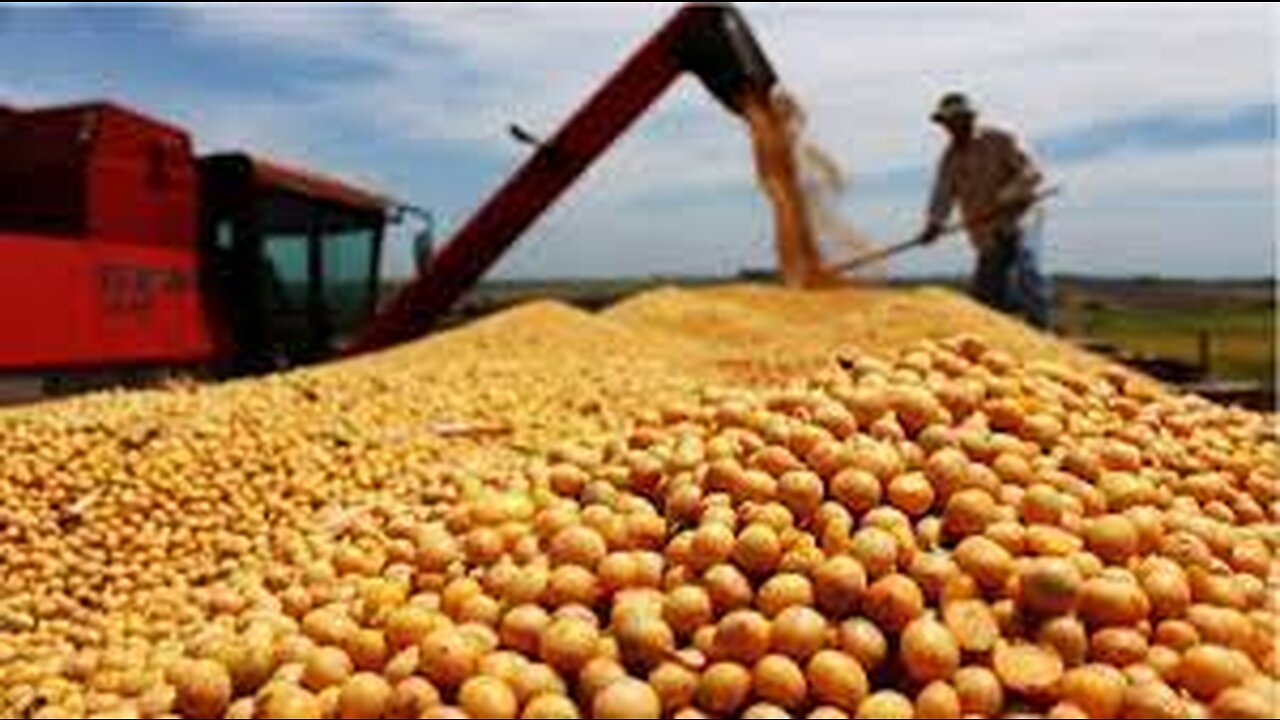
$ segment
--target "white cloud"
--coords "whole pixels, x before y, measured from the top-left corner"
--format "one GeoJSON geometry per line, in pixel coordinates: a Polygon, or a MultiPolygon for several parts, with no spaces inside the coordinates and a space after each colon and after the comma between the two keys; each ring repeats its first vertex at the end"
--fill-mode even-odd
{"type": "Polygon", "coordinates": [[[189,20],[189,30],[195,34],[223,41],[243,44],[247,46],[262,45],[316,54],[370,55],[377,51],[367,43],[368,20],[381,13],[376,4],[257,2],[193,2],[175,4],[189,20]]]}
{"type": "MultiPolygon", "coordinates": [[[[991,116],[1033,136],[1047,136],[1117,120],[1169,112],[1220,113],[1241,105],[1273,101],[1276,90],[1273,19],[1269,3],[743,3],[743,7],[784,79],[808,101],[815,132],[859,176],[930,163],[942,141],[924,119],[937,93],[955,86],[970,89],[991,116]]],[[[504,135],[512,120],[548,133],[671,12],[677,3],[405,3],[372,7],[286,6],[198,7],[190,10],[194,32],[267,49],[359,58],[381,68],[374,78],[337,85],[317,99],[309,111],[360,120],[373,131],[411,142],[444,142],[514,163],[525,153],[504,135]]],[[[741,129],[691,85],[676,92],[630,134],[544,223],[504,267],[549,273],[602,261],[590,248],[607,234],[636,239],[615,253],[631,267],[665,270],[718,222],[726,235],[761,236],[768,222],[750,191],[750,158],[741,129]],[[665,217],[652,217],[654,197],[668,199],[726,187],[737,203],[704,211],[682,202],[665,217]],[[674,237],[641,243],[644,230],[674,237]]],[[[1112,196],[1265,191],[1276,183],[1251,148],[1107,158],[1064,168],[1076,211],[1093,212],[1097,201],[1112,196]]],[[[1121,246],[1137,237],[1181,236],[1175,213],[1074,226],[1121,246]]],[[[901,235],[916,220],[921,190],[908,196],[876,197],[877,207],[854,206],[885,236],[901,235]]],[[[1248,224],[1222,253],[1255,258],[1274,237],[1248,224]]],[[[719,242],[688,252],[682,261],[712,266],[725,262],[712,253],[731,249],[719,242]]],[[[1099,257],[1071,253],[1068,269],[1092,269],[1099,257]]],[[[935,255],[954,268],[964,260],[958,253],[935,255]]],[[[928,262],[903,264],[910,269],[934,269],[928,262]]],[[[305,131],[294,142],[306,156],[305,131]]],[[[477,187],[477,203],[489,188],[477,187]]]]}
{"type": "Polygon", "coordinates": [[[1090,270],[1098,265],[1098,258],[1107,258],[1104,270],[1112,274],[1154,274],[1159,272],[1192,276],[1266,275],[1275,269],[1276,171],[1272,154],[1262,145],[1202,148],[1173,153],[1113,156],[1082,166],[1057,204],[1050,238],[1056,238],[1051,260],[1057,268],[1090,270]]]}
{"type": "Polygon", "coordinates": [[[1266,8],[1261,4],[1212,4],[1037,3],[1019,4],[972,5],[943,14],[911,7],[868,14],[844,3],[791,14],[785,6],[762,16],[758,25],[789,81],[811,98],[816,126],[838,151],[871,170],[920,156],[939,141],[922,126],[927,107],[944,88],[969,88],[992,117],[1010,122],[1032,136],[1051,134],[1088,124],[1175,108],[1223,107],[1271,98],[1270,37],[1265,29],[1266,8]]]}
{"type": "Polygon", "coordinates": [[[1276,185],[1274,159],[1264,145],[1252,145],[1187,148],[1174,152],[1147,154],[1120,153],[1073,167],[1070,180],[1071,186],[1064,197],[1067,201],[1083,203],[1107,203],[1137,196],[1142,198],[1212,196],[1256,194],[1276,185]]]}
{"type": "MultiPolygon", "coordinates": [[[[970,87],[994,116],[1007,118],[1031,134],[1042,135],[1090,123],[1175,108],[1216,108],[1271,98],[1275,79],[1267,3],[743,3],[743,8],[784,77],[810,102],[817,131],[859,166],[875,168],[921,154],[933,145],[923,121],[929,104],[943,88],[970,87]]],[[[334,103],[362,113],[376,107],[390,129],[415,138],[449,138],[493,144],[504,141],[499,130],[514,117],[548,128],[564,116],[679,4],[675,3],[400,3],[346,7],[264,4],[195,6],[199,30],[242,41],[381,62],[386,71],[375,81],[333,88],[334,103]]],[[[705,101],[689,95],[677,107],[696,125],[715,109],[696,107],[705,101]]]]}

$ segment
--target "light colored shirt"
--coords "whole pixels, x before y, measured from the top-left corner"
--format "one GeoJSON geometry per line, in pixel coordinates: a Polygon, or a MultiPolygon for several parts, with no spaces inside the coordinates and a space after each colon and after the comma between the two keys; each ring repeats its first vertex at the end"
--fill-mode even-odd
{"type": "Polygon", "coordinates": [[[981,252],[992,246],[997,235],[1019,222],[1026,211],[1043,176],[1030,156],[1011,133],[995,128],[982,126],[977,129],[973,138],[962,146],[952,142],[940,161],[928,211],[931,223],[945,224],[958,203],[972,243],[981,252]]]}

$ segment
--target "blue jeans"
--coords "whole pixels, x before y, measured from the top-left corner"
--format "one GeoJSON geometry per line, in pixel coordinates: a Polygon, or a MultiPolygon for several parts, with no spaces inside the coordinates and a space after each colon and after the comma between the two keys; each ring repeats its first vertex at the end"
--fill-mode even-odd
{"type": "Polygon", "coordinates": [[[1020,315],[1029,323],[1039,328],[1050,329],[1052,322],[1053,293],[1050,281],[1040,270],[1037,249],[1034,242],[1028,242],[1028,234],[1022,227],[1011,227],[998,232],[991,248],[979,255],[971,289],[972,295],[981,302],[1003,312],[1020,315]]]}

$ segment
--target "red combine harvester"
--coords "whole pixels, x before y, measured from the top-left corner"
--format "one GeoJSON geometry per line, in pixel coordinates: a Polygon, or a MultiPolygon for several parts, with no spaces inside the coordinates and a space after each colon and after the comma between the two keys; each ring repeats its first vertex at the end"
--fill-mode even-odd
{"type": "Polygon", "coordinates": [[[324,356],[338,337],[355,332],[373,310],[384,225],[397,206],[384,197],[306,172],[294,170],[240,153],[195,158],[188,134],[177,128],[108,102],[8,113],[0,122],[0,289],[0,369],[64,375],[119,368],[201,366],[224,372],[251,372],[276,366],[279,361],[303,362],[324,356]]]}
{"type": "Polygon", "coordinates": [[[0,374],[60,376],[139,368],[199,368],[219,374],[253,373],[320,359],[342,349],[359,353],[422,335],[609,146],[685,72],[693,73],[730,110],[741,113],[745,102],[763,100],[775,84],[775,75],[739,13],[728,4],[689,4],[651,37],[554,135],[544,141],[526,137],[537,150],[458,231],[440,252],[421,261],[417,278],[375,314],[381,251],[386,224],[404,215],[407,208],[382,195],[306,171],[291,169],[241,152],[197,157],[184,130],[108,102],[44,109],[0,111],[0,374]]]}

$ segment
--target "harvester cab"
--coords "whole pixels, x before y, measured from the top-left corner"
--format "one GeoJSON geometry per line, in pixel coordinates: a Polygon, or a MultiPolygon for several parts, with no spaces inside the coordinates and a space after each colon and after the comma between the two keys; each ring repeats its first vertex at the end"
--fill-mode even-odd
{"type": "Polygon", "coordinates": [[[58,391],[163,375],[174,369],[202,368],[217,374],[246,374],[327,358],[354,336],[372,317],[381,285],[379,274],[387,228],[399,222],[431,229],[430,214],[349,183],[240,152],[197,156],[186,130],[112,103],[100,102],[0,113],[0,297],[0,377],[58,382],[58,391]]]}
{"type": "Polygon", "coordinates": [[[202,205],[201,248],[211,265],[210,281],[218,285],[212,296],[222,299],[235,344],[237,371],[250,372],[317,360],[329,355],[369,317],[376,303],[385,226],[398,212],[394,201],[336,180],[241,153],[208,156],[199,160],[202,205]]]}

